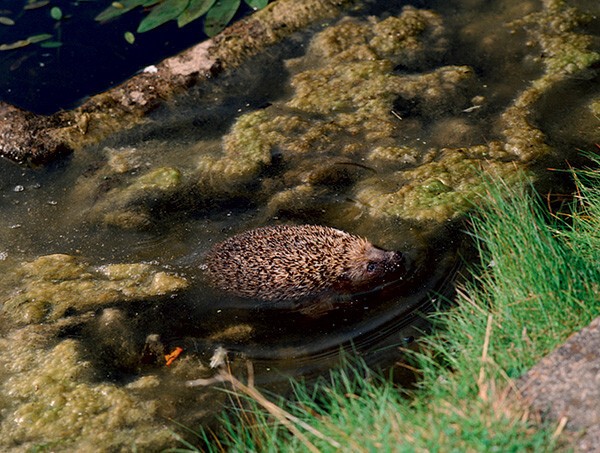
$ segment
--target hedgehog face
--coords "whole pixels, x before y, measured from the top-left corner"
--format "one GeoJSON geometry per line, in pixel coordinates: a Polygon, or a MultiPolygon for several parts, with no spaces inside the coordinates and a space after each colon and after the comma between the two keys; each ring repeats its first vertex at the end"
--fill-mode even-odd
{"type": "Polygon", "coordinates": [[[386,283],[400,279],[406,272],[406,261],[404,255],[399,252],[382,250],[366,242],[362,248],[361,253],[355,254],[350,254],[348,264],[346,270],[341,277],[340,284],[341,289],[345,292],[362,292],[374,289],[386,283]]]}

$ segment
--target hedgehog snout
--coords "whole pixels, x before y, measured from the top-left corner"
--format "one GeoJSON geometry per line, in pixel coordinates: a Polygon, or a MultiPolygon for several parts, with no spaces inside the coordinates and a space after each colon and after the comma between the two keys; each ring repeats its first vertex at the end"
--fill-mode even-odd
{"type": "Polygon", "coordinates": [[[406,270],[406,260],[404,255],[402,252],[394,251],[386,251],[375,248],[371,258],[366,264],[364,271],[366,275],[371,275],[374,277],[377,275],[384,279],[397,274],[406,270]]]}
{"type": "Polygon", "coordinates": [[[389,254],[384,264],[386,272],[386,274],[397,274],[406,270],[406,266],[407,264],[405,256],[402,252],[396,251],[388,252],[389,254]]]}

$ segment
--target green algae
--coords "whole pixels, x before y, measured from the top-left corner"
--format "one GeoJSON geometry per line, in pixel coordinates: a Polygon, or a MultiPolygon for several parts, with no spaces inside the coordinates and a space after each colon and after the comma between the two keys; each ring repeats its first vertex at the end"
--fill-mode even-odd
{"type": "Polygon", "coordinates": [[[589,108],[592,114],[598,118],[600,118],[600,99],[596,99],[591,102],[590,101],[589,108]]]}
{"type": "MultiPolygon", "coordinates": [[[[441,222],[459,215],[472,206],[466,199],[479,192],[481,179],[473,174],[472,168],[493,169],[504,175],[554,153],[536,122],[536,107],[542,96],[566,75],[584,71],[596,61],[596,53],[588,50],[590,37],[573,31],[587,18],[558,2],[548,2],[543,10],[509,23],[508,27],[525,29],[533,42],[547,50],[544,60],[545,70],[492,120],[501,135],[485,143],[462,146],[461,140],[474,138],[479,131],[467,119],[471,113],[490,108],[485,86],[469,65],[434,66],[452,45],[441,16],[437,13],[408,6],[398,15],[382,19],[344,19],[314,35],[305,56],[286,62],[291,73],[290,98],[277,101],[270,107],[241,114],[222,139],[220,152],[204,151],[201,141],[194,148],[200,152],[196,166],[175,184],[147,185],[143,176],[108,192],[94,209],[106,223],[126,228],[142,228],[152,223],[152,200],[167,200],[172,196],[197,196],[198,200],[249,198],[264,206],[268,216],[316,211],[323,208],[320,202],[341,185],[349,187],[365,178],[354,193],[364,193],[364,187],[370,180],[367,174],[349,177],[334,169],[332,162],[365,162],[384,173],[379,179],[397,181],[420,181],[402,188],[402,196],[389,197],[386,191],[382,193],[394,207],[358,200],[361,206],[383,206],[380,211],[371,207],[366,210],[373,221],[391,216],[409,220],[429,219],[441,222]],[[439,169],[449,164],[442,147],[435,147],[436,143],[452,144],[490,162],[453,162],[449,171],[453,172],[452,189],[429,199],[432,194],[420,185],[427,179],[440,181],[439,169]],[[403,136],[436,135],[433,147],[403,140],[403,136]],[[439,166],[431,160],[444,160],[439,166]],[[461,176],[465,182],[458,188],[461,176]]],[[[177,168],[156,169],[157,175],[176,174],[177,168]]]]}
{"type": "MultiPolygon", "coordinates": [[[[401,59],[404,65],[416,67],[424,61],[436,58],[445,45],[444,30],[440,16],[429,11],[406,7],[400,16],[378,21],[344,20],[316,35],[306,57],[290,61],[289,66],[295,73],[290,82],[294,92],[290,99],[273,107],[241,115],[223,139],[223,157],[203,156],[200,160],[200,184],[225,193],[244,192],[271,164],[275,152],[283,158],[287,171],[280,176],[285,186],[280,193],[271,193],[282,184],[262,182],[263,196],[268,196],[267,211],[273,215],[286,205],[309,208],[310,200],[324,196],[324,179],[314,168],[331,168],[331,158],[353,159],[365,152],[365,144],[379,150],[392,148],[399,130],[399,115],[393,113],[399,98],[422,116],[433,115],[450,106],[466,108],[469,104],[473,82],[473,70],[463,66],[445,66],[423,74],[399,75],[394,73],[395,58],[401,59]],[[307,62],[322,60],[318,68],[305,67],[307,62]]],[[[339,171],[327,171],[319,173],[331,175],[334,184],[339,171]]],[[[417,162],[417,156],[413,153],[412,162],[417,162]]]]}
{"type": "Polygon", "coordinates": [[[146,228],[153,223],[159,207],[172,199],[193,198],[200,204],[208,200],[249,199],[263,206],[266,214],[313,212],[323,208],[322,201],[341,188],[358,184],[352,194],[374,191],[367,201],[358,196],[359,206],[382,206],[381,210],[365,208],[373,222],[390,216],[408,220],[428,219],[440,222],[457,216],[470,208],[468,196],[479,193],[480,181],[471,168],[503,170],[498,173],[508,176],[512,169],[523,168],[555,153],[537,122],[538,102],[564,78],[590,72],[590,66],[598,62],[598,53],[590,49],[593,37],[580,33],[580,27],[590,18],[560,1],[546,1],[541,10],[532,12],[531,5],[520,9],[526,16],[503,25],[516,33],[525,30],[531,50],[530,60],[537,60],[544,70],[499,111],[478,116],[478,112],[497,108],[488,97],[486,85],[469,65],[438,65],[454,44],[440,13],[406,6],[399,15],[378,19],[345,18],[314,35],[305,56],[288,60],[291,95],[266,108],[241,114],[222,139],[219,152],[201,140],[192,149],[199,155],[192,170],[174,165],[142,169],[139,155],[109,157],[109,170],[96,173],[96,182],[110,189],[89,195],[95,200],[88,219],[128,229],[146,228]],[[423,189],[423,180],[444,181],[439,171],[453,173],[451,189],[439,194],[423,189]],[[350,176],[334,167],[340,163],[368,164],[374,171],[384,173],[373,179],[368,171],[350,176]],[[478,154],[474,161],[448,162],[444,148],[470,149],[464,155],[478,154]],[[387,195],[397,181],[411,181],[396,198],[387,195]],[[394,208],[368,201],[377,194],[387,198],[394,208]],[[474,125],[483,118],[492,125],[489,130],[474,125]],[[364,187],[377,178],[391,183],[376,184],[368,190],[364,187]],[[476,143],[476,138],[490,134],[487,142],[476,143]],[[426,146],[426,136],[433,135],[432,145],[426,146]],[[544,51],[538,59],[536,46],[544,51]],[[459,187],[458,180],[463,177],[465,183],[459,187]]]}
{"type": "MultiPolygon", "coordinates": [[[[86,315],[62,320],[52,324],[27,326],[13,331],[0,339],[0,361],[6,378],[1,385],[3,397],[2,406],[3,418],[0,424],[0,449],[23,451],[48,448],[54,451],[95,451],[99,452],[141,450],[161,450],[173,446],[173,433],[159,419],[164,410],[155,389],[161,386],[162,379],[155,375],[142,376],[125,386],[103,381],[94,364],[87,358],[88,354],[77,339],[57,339],[57,335],[64,329],[89,321],[90,317],[86,315]]],[[[179,363],[172,374],[180,379],[188,379],[201,374],[201,368],[191,363],[195,369],[179,363]]]]}
{"type": "Polygon", "coordinates": [[[198,164],[198,170],[201,188],[221,188],[229,186],[232,191],[236,188],[242,188],[246,185],[252,183],[263,168],[267,167],[271,162],[271,151],[274,141],[274,132],[264,130],[263,125],[266,118],[263,111],[256,111],[243,116],[236,122],[231,131],[223,140],[224,158],[218,159],[211,156],[202,156],[198,164]]]}
{"type": "Polygon", "coordinates": [[[295,31],[300,30],[317,21],[335,18],[345,9],[350,9],[359,2],[355,0],[306,0],[301,3],[293,0],[281,0],[270,4],[265,8],[252,15],[249,19],[234,24],[214,38],[215,44],[209,50],[210,57],[219,62],[226,68],[238,66],[252,56],[288,36],[295,31]]]}
{"type": "Polygon", "coordinates": [[[325,57],[331,63],[342,62],[376,60],[386,60],[404,67],[416,68],[423,64],[427,59],[438,57],[447,48],[446,33],[441,16],[431,11],[408,6],[403,9],[401,16],[391,16],[383,20],[362,21],[350,19],[344,19],[334,26],[326,29],[314,37],[311,43],[310,51],[317,56],[325,57]]]}
{"type": "Polygon", "coordinates": [[[83,177],[79,178],[71,195],[73,203],[82,203],[88,206],[83,216],[89,221],[98,222],[126,229],[142,229],[151,226],[153,222],[153,212],[166,205],[181,193],[186,183],[183,171],[175,166],[161,166],[157,161],[156,156],[162,149],[155,144],[140,148],[135,147],[113,148],[105,148],[103,152],[105,156],[104,164],[93,172],[86,173],[83,177]],[[156,165],[148,165],[148,159],[152,159],[156,165]]]}
{"type": "MultiPolygon", "coordinates": [[[[224,192],[242,191],[259,178],[272,161],[273,152],[279,153],[286,164],[286,172],[280,176],[284,187],[277,191],[281,184],[263,182],[261,186],[268,198],[266,211],[270,215],[308,211],[315,208],[327,193],[326,178],[315,176],[321,174],[330,176],[329,185],[337,188],[336,177],[341,172],[315,171],[315,167],[325,169],[330,167],[332,158],[353,160],[365,154],[370,163],[408,167],[422,164],[430,152],[397,143],[402,130],[404,117],[434,118],[442,112],[458,112],[470,106],[476,92],[476,84],[473,70],[466,66],[444,66],[422,73],[403,75],[394,70],[400,60],[403,66],[417,68],[425,62],[435,60],[447,45],[446,35],[440,16],[430,11],[405,7],[400,16],[377,21],[344,20],[316,35],[306,57],[290,61],[288,65],[293,72],[291,86],[294,91],[291,98],[273,107],[241,115],[223,140],[224,157],[201,157],[201,179],[224,192]]],[[[428,208],[423,195],[412,194],[422,202],[410,202],[411,208],[369,209],[370,218],[376,219],[386,215],[395,215],[410,219],[433,218],[431,214],[421,215],[416,211],[428,208]]],[[[467,190],[462,197],[441,197],[436,203],[454,205],[452,209],[436,209],[436,220],[443,221],[445,214],[452,216],[465,208],[465,198],[471,193],[467,190]]],[[[388,203],[409,200],[410,196],[389,198],[388,203]]],[[[467,166],[455,165],[452,171],[466,171],[467,166]]],[[[433,164],[417,172],[435,171],[433,164]]],[[[355,177],[346,180],[349,185],[361,179],[355,177]]],[[[369,185],[370,178],[359,185],[369,185]]]]}
{"type": "Polygon", "coordinates": [[[421,221],[436,221],[455,218],[471,208],[486,194],[486,178],[503,179],[508,185],[526,182],[526,174],[515,171],[515,163],[489,160],[478,154],[488,152],[480,147],[469,149],[444,149],[437,159],[413,169],[394,173],[383,179],[376,177],[362,181],[357,187],[355,195],[357,201],[366,207],[373,217],[394,216],[421,221]]]}
{"type": "Polygon", "coordinates": [[[139,263],[129,264],[115,264],[100,266],[92,266],[72,256],[61,254],[40,257],[24,264],[14,270],[14,275],[6,276],[8,280],[18,280],[18,286],[8,293],[3,303],[1,313],[17,324],[26,324],[57,320],[69,313],[81,313],[114,304],[131,301],[141,300],[172,293],[187,287],[188,283],[184,278],[158,270],[148,264],[139,263]]]}
{"type": "Polygon", "coordinates": [[[532,13],[510,24],[511,27],[525,27],[530,35],[535,39],[535,43],[542,49],[543,53],[540,59],[546,69],[544,76],[535,83],[537,87],[551,81],[557,76],[564,77],[585,71],[600,60],[600,53],[590,49],[593,43],[593,37],[579,32],[579,27],[592,19],[592,16],[583,13],[576,8],[570,6],[563,0],[544,0],[544,7],[541,11],[532,13]]]}
{"type": "Polygon", "coordinates": [[[531,39],[530,43],[534,43],[541,48],[543,57],[539,59],[546,69],[539,78],[532,81],[529,87],[520,94],[509,108],[501,115],[505,128],[503,132],[506,137],[506,149],[526,162],[551,153],[551,148],[547,145],[545,134],[533,123],[536,104],[548,91],[576,73],[583,77],[590,75],[590,67],[600,61],[600,53],[590,49],[594,37],[580,33],[578,29],[591,18],[587,15],[583,14],[575,8],[569,6],[562,0],[546,0],[541,11],[532,13],[509,24],[512,29],[525,28],[531,39]]]}

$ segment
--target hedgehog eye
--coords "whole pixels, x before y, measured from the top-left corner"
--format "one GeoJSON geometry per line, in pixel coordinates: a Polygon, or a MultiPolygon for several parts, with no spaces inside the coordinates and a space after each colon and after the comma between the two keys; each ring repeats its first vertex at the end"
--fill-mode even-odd
{"type": "Polygon", "coordinates": [[[373,262],[369,262],[367,265],[366,270],[371,273],[376,271],[378,266],[377,267],[377,263],[373,262]]]}

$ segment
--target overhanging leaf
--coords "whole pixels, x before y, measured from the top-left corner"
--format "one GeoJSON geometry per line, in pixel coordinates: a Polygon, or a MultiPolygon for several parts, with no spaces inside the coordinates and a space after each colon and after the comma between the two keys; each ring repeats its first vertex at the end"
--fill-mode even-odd
{"type": "Polygon", "coordinates": [[[49,4],[49,0],[40,0],[42,1],[32,2],[31,2],[27,4],[22,8],[25,10],[31,10],[40,8],[49,4]]]}
{"type": "Polygon", "coordinates": [[[214,4],[217,0],[190,0],[188,7],[180,14],[177,20],[179,27],[182,27],[191,22],[195,20],[205,14],[214,4]]]}
{"type": "Polygon", "coordinates": [[[133,44],[135,41],[135,35],[132,33],[128,31],[127,30],[124,34],[124,38],[129,44],[133,44]]]}
{"type": "Polygon", "coordinates": [[[139,25],[137,31],[139,34],[150,30],[178,17],[182,13],[189,3],[189,0],[165,0],[153,8],[147,17],[142,20],[139,25]]]}
{"type": "Polygon", "coordinates": [[[255,10],[259,10],[265,8],[270,0],[244,0],[246,4],[255,10]]]}
{"type": "Polygon", "coordinates": [[[31,44],[47,40],[53,37],[53,36],[54,35],[45,33],[46,34],[39,34],[28,37],[27,39],[31,44]]]}
{"type": "Polygon", "coordinates": [[[241,2],[241,0],[218,0],[215,4],[208,12],[205,19],[204,28],[205,33],[210,37],[214,36],[224,29],[233,17],[238,9],[241,2]]]}
{"type": "Polygon", "coordinates": [[[30,44],[31,44],[29,40],[20,40],[15,42],[7,44],[0,44],[0,51],[18,49],[16,48],[24,47],[30,44]]]}
{"type": "Polygon", "coordinates": [[[8,17],[2,16],[0,16],[0,24],[10,26],[15,24],[14,20],[8,17]]]}
{"type": "Polygon", "coordinates": [[[104,22],[119,16],[139,6],[146,6],[147,0],[122,0],[120,1],[115,1],[107,8],[95,17],[95,21],[104,22]]]}

